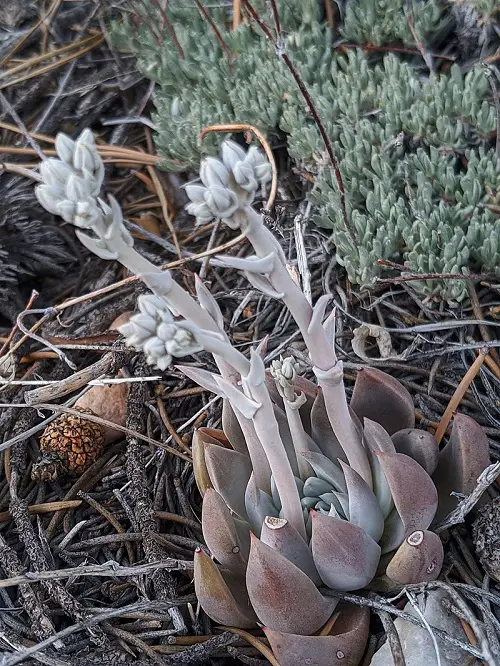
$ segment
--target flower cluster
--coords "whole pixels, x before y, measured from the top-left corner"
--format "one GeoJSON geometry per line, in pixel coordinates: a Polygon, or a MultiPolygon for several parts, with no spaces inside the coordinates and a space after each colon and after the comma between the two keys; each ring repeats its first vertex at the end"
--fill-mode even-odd
{"type": "Polygon", "coordinates": [[[49,158],[42,162],[40,166],[40,173],[43,183],[35,188],[36,196],[43,207],[50,212],[61,216],[64,220],[82,228],[91,228],[103,214],[97,200],[104,178],[104,166],[97,152],[93,135],[90,130],[86,129],[80,135],[76,141],[61,133],[57,135],[55,146],[59,159],[49,158]]]}
{"type": "Polygon", "coordinates": [[[190,184],[186,186],[186,192],[192,203],[188,204],[187,209],[196,218],[197,224],[210,222],[214,217],[223,219],[230,227],[235,228],[231,223],[231,219],[238,209],[251,204],[259,187],[264,188],[271,179],[271,166],[259,149],[253,145],[246,153],[236,142],[228,140],[223,143],[222,150],[222,161],[212,158],[208,158],[203,161],[200,171],[200,177],[203,185],[190,184]]]}
{"type": "Polygon", "coordinates": [[[138,299],[139,313],[135,315],[125,324],[119,327],[119,331],[126,339],[126,344],[144,352],[148,363],[164,371],[172,362],[172,357],[183,357],[202,350],[202,346],[198,342],[195,335],[196,327],[185,321],[176,321],[163,299],[153,295],[141,295],[138,299]]]}
{"type": "Polygon", "coordinates": [[[55,147],[59,159],[49,158],[41,163],[39,169],[42,183],[35,188],[35,193],[40,203],[47,211],[60,216],[67,222],[79,228],[93,230],[99,239],[95,240],[79,232],[76,233],[83,244],[104,259],[117,258],[117,244],[123,244],[129,247],[133,246],[133,239],[124,226],[121,208],[113,197],[109,196],[109,205],[99,197],[104,178],[104,165],[98,152],[93,135],[89,129],[85,129],[75,141],[63,133],[59,133],[56,138],[55,147]]]}

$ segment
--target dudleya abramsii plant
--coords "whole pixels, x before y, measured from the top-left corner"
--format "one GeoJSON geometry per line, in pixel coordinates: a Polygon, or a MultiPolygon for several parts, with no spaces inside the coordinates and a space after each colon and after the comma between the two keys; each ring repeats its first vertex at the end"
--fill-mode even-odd
{"type": "Polygon", "coordinates": [[[60,134],[55,145],[61,160],[47,160],[40,168],[44,183],[36,188],[41,204],[77,226],[92,230],[97,238],[76,231],[85,246],[104,259],[114,258],[141,277],[153,293],[139,298],[139,313],[120,329],[128,344],[145,353],[148,362],[165,371],[173,359],[204,349],[212,353],[221,374],[180,366],[186,375],[223,398],[223,432],[200,427],[193,438],[193,460],[197,482],[203,497],[202,524],[204,537],[212,557],[200,549],[195,556],[195,588],[202,607],[216,622],[247,628],[262,624],[281,666],[303,663],[319,666],[360,663],[368,631],[368,610],[350,606],[324,635],[316,635],[338,606],[336,598],[327,592],[361,590],[377,577],[403,584],[435,580],[443,562],[443,546],[431,528],[433,520],[453,508],[452,491],[468,493],[488,461],[488,442],[481,428],[471,418],[457,414],[449,441],[440,453],[431,433],[416,429],[412,398],[397,380],[379,370],[367,367],[359,372],[349,406],[344,391],[342,364],[334,353],[335,315],[325,316],[330,296],[324,294],[312,308],[289,273],[281,246],[251,206],[257,191],[271,180],[270,166],[255,146],[246,151],[234,142],[224,141],[221,160],[207,158],[201,166],[201,184],[187,184],[188,209],[201,223],[217,218],[246,235],[255,253],[245,258],[217,257],[221,264],[244,272],[254,287],[286,304],[299,327],[309,352],[315,382],[298,376],[294,358],[275,360],[267,373],[263,361],[265,344],[251,351],[249,359],[229,344],[219,307],[200,279],[196,280],[197,302],[173,280],[172,276],[139,255],[125,229],[119,204],[112,199],[110,208],[98,197],[96,173],[101,174],[100,159],[90,134],[84,132],[76,143],[60,134]],[[87,187],[76,155],[83,149],[90,179],[87,187]],[[93,212],[82,221],[82,202],[93,212]]]}

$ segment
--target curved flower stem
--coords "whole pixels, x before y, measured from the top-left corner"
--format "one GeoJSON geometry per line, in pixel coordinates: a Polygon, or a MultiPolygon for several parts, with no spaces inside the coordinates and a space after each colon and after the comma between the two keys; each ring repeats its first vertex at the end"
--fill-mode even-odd
{"type": "Polygon", "coordinates": [[[299,286],[293,281],[284,264],[281,248],[273,235],[263,224],[259,215],[248,205],[243,211],[247,218],[246,234],[258,257],[266,257],[274,248],[277,256],[272,272],[268,275],[272,288],[283,295],[282,299],[297,323],[309,352],[319,384],[324,392],[326,410],[333,430],[347,456],[349,463],[362,477],[371,488],[372,484],[371,469],[361,439],[350,416],[343,381],[342,363],[337,359],[334,347],[321,324],[312,326],[313,310],[299,286]]]}
{"type": "Polygon", "coordinates": [[[309,327],[313,314],[313,310],[300,288],[292,279],[284,263],[283,253],[279,244],[271,232],[263,225],[260,215],[249,207],[245,207],[244,213],[248,221],[246,232],[247,238],[252,245],[258,257],[264,258],[274,249],[278,258],[269,279],[276,292],[284,294],[282,299],[300,328],[302,335],[311,355],[311,359],[314,365],[326,371],[337,363],[335,351],[327,339],[325,334],[309,334],[309,327]]]}

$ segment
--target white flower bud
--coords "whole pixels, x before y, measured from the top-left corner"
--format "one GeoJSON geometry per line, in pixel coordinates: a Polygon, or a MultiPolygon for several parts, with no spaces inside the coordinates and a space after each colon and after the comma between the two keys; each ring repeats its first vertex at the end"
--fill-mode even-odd
{"type": "Polygon", "coordinates": [[[58,200],[55,196],[54,188],[48,185],[43,184],[35,187],[35,194],[39,202],[44,209],[53,214],[59,214],[57,206],[58,204],[58,200]]]}
{"type": "Polygon", "coordinates": [[[239,146],[236,142],[229,140],[225,140],[222,145],[222,160],[224,164],[229,171],[233,171],[234,167],[236,163],[245,159],[246,153],[244,149],[239,146]]]}
{"type": "Polygon", "coordinates": [[[252,145],[247,152],[245,156],[244,161],[249,164],[253,167],[255,167],[261,164],[266,161],[266,158],[259,148],[255,145],[252,145]]]}
{"type": "Polygon", "coordinates": [[[165,371],[171,364],[173,359],[171,355],[167,354],[157,359],[156,363],[156,367],[158,367],[161,371],[165,371]]]}
{"type": "Polygon", "coordinates": [[[155,336],[149,339],[144,343],[143,350],[146,355],[148,363],[153,365],[157,364],[158,360],[166,355],[166,349],[164,343],[155,336]]]}
{"type": "Polygon", "coordinates": [[[206,200],[206,204],[212,212],[214,216],[222,218],[228,218],[238,209],[238,201],[236,195],[231,190],[216,186],[211,186],[208,190],[206,200]]]}
{"type": "Polygon", "coordinates": [[[243,162],[239,162],[234,165],[233,172],[234,178],[236,182],[241,188],[250,193],[255,192],[258,186],[257,180],[255,179],[254,172],[254,168],[250,164],[243,162]]]}
{"type": "Polygon", "coordinates": [[[151,335],[155,334],[156,330],[156,318],[145,314],[140,313],[133,316],[130,321],[137,327],[148,333],[151,335]]]}
{"type": "Polygon", "coordinates": [[[74,153],[73,164],[75,169],[82,171],[85,169],[92,173],[98,165],[93,153],[90,148],[86,145],[82,144],[78,142],[74,153]]]}
{"type": "Polygon", "coordinates": [[[293,357],[288,357],[282,360],[281,367],[281,373],[284,378],[289,381],[294,381],[296,377],[295,361],[293,357]]]}
{"type": "Polygon", "coordinates": [[[203,349],[193,332],[188,328],[189,324],[185,322],[177,322],[176,329],[173,337],[165,343],[168,353],[174,356],[181,357],[192,354],[203,349]]]}
{"type": "Polygon", "coordinates": [[[156,333],[159,339],[166,343],[174,338],[177,329],[175,323],[162,323],[157,327],[156,333]]]}
{"type": "Polygon", "coordinates": [[[272,180],[272,168],[268,161],[262,164],[255,167],[254,168],[255,175],[262,186],[264,186],[272,180]]]}
{"type": "Polygon", "coordinates": [[[65,199],[58,202],[57,207],[57,214],[63,218],[65,222],[72,223],[74,217],[76,213],[76,202],[65,199]]]}
{"type": "Polygon", "coordinates": [[[83,201],[91,197],[89,189],[88,184],[84,179],[76,175],[71,175],[67,181],[65,191],[67,200],[68,199],[76,202],[83,201]]]}
{"type": "Polygon", "coordinates": [[[204,203],[205,199],[205,196],[207,192],[207,188],[203,186],[199,185],[190,184],[185,186],[185,191],[189,199],[195,204],[200,203],[204,203]]]}
{"type": "Polygon", "coordinates": [[[81,145],[85,145],[92,150],[96,148],[95,140],[94,136],[92,132],[89,128],[85,128],[78,137],[76,141],[76,150],[81,145]]]}
{"type": "Polygon", "coordinates": [[[75,217],[71,220],[74,225],[83,228],[91,228],[98,222],[102,222],[102,213],[93,200],[91,199],[85,201],[77,201],[76,206],[75,217]]]}
{"type": "Polygon", "coordinates": [[[75,142],[70,137],[63,133],[58,133],[56,137],[55,144],[56,151],[60,159],[68,165],[71,166],[73,165],[73,156],[76,146],[75,142]]]}
{"type": "Polygon", "coordinates": [[[197,344],[196,340],[192,332],[183,328],[178,327],[174,334],[173,339],[177,345],[181,347],[185,347],[189,345],[197,344]]]}
{"type": "Polygon", "coordinates": [[[141,349],[145,342],[151,337],[151,333],[140,327],[134,322],[130,321],[118,329],[121,334],[126,338],[126,345],[137,349],[141,349]]]}
{"type": "Polygon", "coordinates": [[[137,302],[140,312],[154,319],[156,318],[158,314],[164,314],[172,319],[172,317],[169,311],[166,303],[161,297],[154,295],[140,295],[137,302]]]}
{"type": "Polygon", "coordinates": [[[265,185],[272,180],[272,170],[271,165],[264,154],[259,149],[257,146],[251,146],[246,155],[245,162],[251,165],[254,170],[254,175],[261,185],[265,185]]]}
{"type": "Polygon", "coordinates": [[[72,169],[66,164],[54,158],[45,159],[40,165],[39,170],[44,183],[48,185],[64,186],[73,173],[72,169]]]}
{"type": "Polygon", "coordinates": [[[196,217],[196,225],[208,223],[214,218],[214,214],[212,212],[205,203],[191,203],[186,205],[186,209],[188,213],[196,217]]]}
{"type": "Polygon", "coordinates": [[[209,188],[212,186],[219,186],[224,188],[228,186],[230,175],[228,170],[222,162],[214,158],[208,157],[203,160],[200,169],[200,177],[205,186],[209,188]]]}

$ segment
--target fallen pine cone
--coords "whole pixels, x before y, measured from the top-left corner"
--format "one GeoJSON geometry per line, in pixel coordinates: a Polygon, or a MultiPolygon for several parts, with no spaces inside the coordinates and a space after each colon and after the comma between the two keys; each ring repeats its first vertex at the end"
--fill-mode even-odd
{"type": "MultiPolygon", "coordinates": [[[[99,458],[105,445],[110,443],[122,436],[122,432],[110,426],[105,426],[72,414],[63,413],[45,428],[40,439],[40,457],[32,467],[31,476],[36,481],[53,481],[59,476],[64,474],[79,476],[99,458]]],[[[121,384],[99,385],[92,386],[72,407],[83,414],[92,414],[114,424],[124,426],[126,421],[127,400],[129,387],[125,382],[121,384]]],[[[110,330],[122,323],[125,316],[131,317],[127,312],[112,323],[110,330]]]]}
{"type": "MultiPolygon", "coordinates": [[[[61,415],[46,427],[40,440],[40,458],[32,467],[32,479],[39,481],[53,481],[61,474],[80,475],[93,463],[97,460],[103,449],[105,441],[104,430],[101,425],[75,415],[66,413],[61,415]]],[[[93,413],[89,410],[84,410],[80,408],[81,413],[93,413]]]]}

